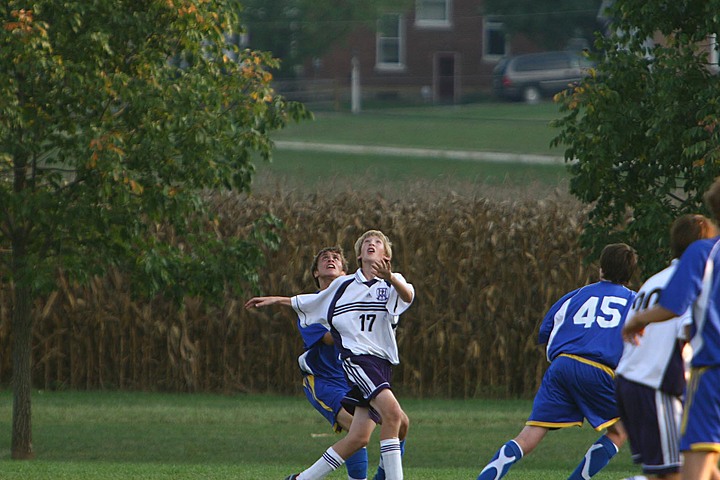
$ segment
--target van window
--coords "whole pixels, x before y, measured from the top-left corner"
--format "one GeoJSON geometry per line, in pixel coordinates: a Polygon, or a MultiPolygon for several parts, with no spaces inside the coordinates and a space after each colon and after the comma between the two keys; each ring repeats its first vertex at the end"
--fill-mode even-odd
{"type": "Polygon", "coordinates": [[[517,57],[516,61],[515,70],[519,71],[554,70],[559,69],[566,69],[570,67],[569,59],[567,55],[560,53],[553,53],[549,54],[543,54],[523,56],[517,57]]]}

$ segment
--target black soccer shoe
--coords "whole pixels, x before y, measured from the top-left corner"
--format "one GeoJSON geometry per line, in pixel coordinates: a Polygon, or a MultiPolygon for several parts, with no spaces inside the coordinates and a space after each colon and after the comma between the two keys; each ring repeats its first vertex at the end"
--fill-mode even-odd
{"type": "Polygon", "coordinates": [[[288,476],[283,480],[296,480],[298,478],[299,474],[293,474],[288,476]]]}

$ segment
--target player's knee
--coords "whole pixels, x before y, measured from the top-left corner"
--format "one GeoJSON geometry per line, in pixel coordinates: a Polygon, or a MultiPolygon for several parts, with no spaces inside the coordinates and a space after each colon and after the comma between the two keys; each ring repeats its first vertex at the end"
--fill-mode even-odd
{"type": "Polygon", "coordinates": [[[403,427],[404,424],[406,430],[409,425],[409,420],[406,414],[402,410],[399,405],[394,405],[382,411],[382,420],[384,425],[391,425],[396,426],[400,431],[403,427]]]}

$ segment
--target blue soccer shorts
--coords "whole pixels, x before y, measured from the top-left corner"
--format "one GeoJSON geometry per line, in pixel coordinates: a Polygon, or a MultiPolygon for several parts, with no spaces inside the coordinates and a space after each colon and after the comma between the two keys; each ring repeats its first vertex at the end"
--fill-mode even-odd
{"type": "Polygon", "coordinates": [[[338,413],[342,407],[341,403],[349,388],[346,382],[333,379],[328,379],[311,375],[305,375],[303,378],[303,386],[306,397],[310,403],[320,414],[324,416],[333,427],[334,431],[338,433],[342,431],[342,427],[336,421],[338,413]]]}
{"type": "Polygon", "coordinates": [[[688,385],[686,404],[682,422],[680,447],[681,451],[716,452],[720,452],[720,387],[720,367],[691,368],[690,381],[688,385]]]}
{"type": "Polygon", "coordinates": [[[601,364],[577,357],[561,354],[552,361],[545,374],[533,403],[533,408],[526,425],[544,427],[552,429],[574,426],[582,426],[584,419],[596,430],[600,431],[617,422],[619,418],[616,402],[614,374],[611,369],[601,364]]]}

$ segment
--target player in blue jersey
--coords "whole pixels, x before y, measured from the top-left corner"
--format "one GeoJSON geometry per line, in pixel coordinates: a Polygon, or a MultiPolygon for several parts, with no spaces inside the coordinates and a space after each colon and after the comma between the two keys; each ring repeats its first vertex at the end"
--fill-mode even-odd
{"type": "Polygon", "coordinates": [[[353,420],[348,434],[332,446],[311,466],[299,474],[289,476],[288,479],[313,480],[322,478],[343,464],[355,451],[366,446],[376,425],[371,416],[371,411],[377,411],[382,420],[380,435],[380,452],[387,480],[403,479],[400,439],[408,426],[408,420],[391,388],[392,369],[399,361],[395,331],[400,316],[413,302],[415,294],[413,286],[407,282],[401,274],[392,272],[392,249],[390,241],[380,230],[369,230],[359,237],[355,244],[355,252],[360,268],[352,275],[339,277],[325,290],[316,295],[298,295],[292,298],[292,304],[299,316],[302,325],[325,321],[330,325],[336,347],[340,352],[346,377],[353,388],[342,404],[354,410],[353,420]]]}
{"type": "MultiPolygon", "coordinates": [[[[693,349],[691,371],[681,429],[680,449],[683,453],[683,463],[680,476],[685,480],[707,480],[714,477],[720,456],[720,368],[720,237],[695,241],[691,244],[682,255],[676,270],[663,291],[657,305],[633,316],[622,329],[625,340],[633,343],[642,342],[640,336],[645,327],[651,323],[666,321],[692,308],[692,330],[691,345],[693,349]]],[[[720,222],[720,178],[717,178],[706,193],[704,199],[715,220],[720,222]]]]}
{"type": "MultiPolygon", "coordinates": [[[[305,351],[298,359],[303,378],[303,386],[307,399],[316,410],[328,420],[336,433],[349,430],[353,416],[340,404],[349,389],[342,369],[342,365],[328,326],[321,323],[313,323],[302,327],[298,319],[298,327],[303,339],[305,351]]],[[[327,288],[335,278],[346,274],[349,268],[341,247],[327,247],[320,250],[313,259],[311,270],[316,286],[321,290],[327,288]]],[[[368,461],[367,448],[359,450],[345,461],[349,480],[363,480],[367,478],[368,461]]],[[[290,297],[272,296],[251,298],[244,306],[249,309],[275,305],[291,306],[290,297]]]]}
{"type": "MultiPolygon", "coordinates": [[[[686,385],[683,351],[687,344],[687,330],[691,322],[690,311],[685,311],[682,315],[665,322],[646,327],[641,344],[626,343],[623,355],[616,370],[616,382],[618,405],[622,422],[628,434],[633,461],[642,465],[643,472],[647,477],[631,477],[637,480],[651,478],[669,480],[679,480],[681,459],[679,448],[680,418],[682,414],[682,399],[686,385]]],[[[673,254],[672,263],[668,267],[649,278],[640,289],[628,317],[628,323],[636,313],[647,309],[655,305],[662,291],[677,267],[679,258],[693,241],[717,235],[717,230],[709,219],[701,215],[686,214],[676,219],[670,230],[670,243],[673,254]]]]}
{"type": "Polygon", "coordinates": [[[620,331],[636,294],[626,287],[637,266],[637,253],[626,244],[611,244],[604,248],[600,257],[600,281],[569,292],[553,305],[544,318],[539,331],[539,344],[547,344],[546,351],[550,363],[535,397],[531,414],[518,436],[504,444],[480,473],[477,480],[498,480],[506,474],[511,466],[533,450],[550,430],[582,425],[585,418],[596,431],[607,430],[589,449],[578,466],[569,478],[573,480],[588,479],[602,469],[618,451],[627,437],[618,416],[615,398],[614,370],[621,356],[623,348],[620,331]]]}

